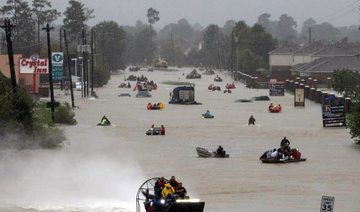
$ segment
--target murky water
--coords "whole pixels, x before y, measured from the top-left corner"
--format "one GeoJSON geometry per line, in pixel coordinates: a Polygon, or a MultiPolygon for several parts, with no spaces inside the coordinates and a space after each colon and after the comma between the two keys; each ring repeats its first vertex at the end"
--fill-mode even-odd
{"type": "MultiPolygon", "coordinates": [[[[321,121],[321,106],[307,100],[305,108],[293,108],[293,96],[287,94],[285,97],[272,97],[270,102],[283,105],[283,111],[278,114],[267,113],[268,102],[233,103],[237,99],[269,94],[267,90],[251,90],[238,83],[232,94],[208,91],[207,86],[211,83],[223,86],[232,80],[228,77],[224,77],[224,83],[213,83],[213,76],[205,76],[198,80],[188,80],[196,83],[196,100],[204,104],[190,106],[166,104],[164,111],[146,111],[147,102],[168,102],[170,92],[175,86],[160,84],[160,82],[170,80],[177,81],[181,74],[190,70],[175,72],[136,72],[147,76],[158,84],[158,90],[152,92],[153,98],[135,98],[135,92],[129,89],[116,88],[124,80],[124,75],[113,76],[109,84],[105,87],[97,90],[100,100],[81,100],[77,91],[77,104],[80,108],[75,111],[79,125],[65,128],[70,143],[61,150],[47,151],[43,150],[31,151],[0,151],[0,211],[128,211],[133,211],[135,207],[135,194],[141,183],[147,179],[156,176],[169,177],[173,175],[183,182],[191,197],[206,201],[205,212],[227,211],[319,211],[321,195],[335,196],[335,211],[350,212],[358,211],[360,207],[360,149],[352,143],[347,129],[323,129],[321,121]],[[308,162],[293,164],[263,164],[257,159],[266,150],[279,146],[281,138],[286,134],[293,147],[298,147],[308,162]],[[215,149],[221,144],[230,155],[230,159],[210,159],[198,158],[195,150],[196,146],[215,149]],[[145,132],[151,124],[159,125],[164,124],[167,130],[167,136],[145,136],[145,132]],[[107,116],[114,125],[110,127],[99,127],[95,126],[103,115],[107,116]],[[202,119],[201,115],[208,109],[216,116],[213,120],[202,119]],[[255,127],[246,126],[249,116],[253,114],[257,121],[255,127]],[[116,97],[121,92],[129,92],[133,97],[116,97]]],[[[62,99],[70,97],[57,96],[62,99]]]]}

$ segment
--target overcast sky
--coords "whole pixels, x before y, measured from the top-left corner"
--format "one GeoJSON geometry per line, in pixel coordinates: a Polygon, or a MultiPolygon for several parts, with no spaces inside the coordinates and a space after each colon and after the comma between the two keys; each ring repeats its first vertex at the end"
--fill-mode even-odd
{"type": "MultiPolygon", "coordinates": [[[[360,6],[360,0],[265,0],[80,0],[88,7],[95,10],[95,18],[88,23],[92,25],[100,21],[107,20],[114,20],[123,25],[134,25],[137,20],[147,21],[146,14],[148,8],[152,7],[156,9],[160,12],[160,21],[154,26],[159,28],[171,22],[175,22],[184,17],[192,24],[199,23],[204,26],[213,23],[217,24],[221,26],[229,19],[240,20],[244,20],[250,25],[255,23],[259,15],[263,13],[268,13],[272,15],[272,19],[277,19],[281,14],[286,13],[294,17],[300,26],[303,21],[312,16],[317,21],[322,22],[326,21],[331,23],[336,26],[358,25],[360,21],[359,9],[355,9],[360,6]]],[[[50,0],[55,8],[63,12],[68,5],[68,0],[50,0]]],[[[0,0],[2,6],[7,0],[0,0]]]]}

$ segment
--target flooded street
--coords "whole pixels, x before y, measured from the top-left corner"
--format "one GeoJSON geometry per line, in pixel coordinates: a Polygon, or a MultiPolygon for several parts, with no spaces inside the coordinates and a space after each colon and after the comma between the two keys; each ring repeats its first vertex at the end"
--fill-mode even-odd
{"type": "MultiPolygon", "coordinates": [[[[360,147],[353,144],[347,129],[331,129],[322,127],[321,110],[320,104],[308,101],[305,108],[293,108],[293,96],[288,94],[284,97],[271,97],[271,103],[282,105],[283,111],[277,114],[267,112],[268,102],[235,103],[235,99],[248,99],[255,96],[268,95],[268,90],[247,89],[243,84],[237,83],[232,95],[216,91],[208,91],[207,86],[211,83],[223,87],[232,81],[229,76],[224,76],[224,82],[213,82],[214,75],[195,80],[185,80],[181,73],[188,73],[192,69],[183,69],[177,72],[127,72],[121,75],[113,75],[111,81],[103,88],[97,88],[98,100],[80,99],[80,92],[76,92],[76,117],[78,125],[64,128],[69,142],[63,149],[51,150],[1,151],[0,158],[0,189],[0,211],[134,211],[136,193],[141,183],[150,178],[158,176],[169,178],[174,174],[183,183],[191,198],[198,198],[205,202],[205,212],[255,211],[302,212],[319,210],[322,195],[335,197],[335,211],[348,212],[358,211],[360,207],[360,147]],[[278,164],[262,164],[259,158],[264,151],[279,147],[282,136],[287,136],[291,143],[291,147],[298,148],[308,161],[302,163],[278,164]],[[203,105],[168,105],[169,94],[175,86],[160,83],[164,81],[178,81],[179,76],[184,81],[195,82],[195,99],[203,105]],[[158,89],[152,92],[152,98],[135,98],[136,92],[116,87],[130,74],[139,75],[143,74],[158,84],[158,89]],[[198,158],[195,147],[203,147],[215,150],[219,144],[231,155],[229,159],[205,158],[198,158]],[[145,132],[151,124],[158,126],[163,124],[166,128],[166,136],[146,136],[145,132]],[[160,102],[166,103],[163,111],[146,111],[147,102],[160,102]],[[97,127],[96,125],[105,114],[112,123],[112,127],[97,127]],[[204,119],[200,116],[209,108],[215,119],[204,119]],[[255,115],[256,127],[246,126],[250,115],[255,115]],[[119,92],[129,92],[131,97],[118,97],[119,92]]],[[[55,97],[69,101],[70,96],[55,97]]]]}

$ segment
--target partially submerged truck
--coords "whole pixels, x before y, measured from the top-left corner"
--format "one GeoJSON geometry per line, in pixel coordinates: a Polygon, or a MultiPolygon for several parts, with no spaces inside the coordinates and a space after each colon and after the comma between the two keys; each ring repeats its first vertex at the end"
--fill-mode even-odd
{"type": "Polygon", "coordinates": [[[180,87],[173,88],[175,89],[170,93],[170,99],[169,104],[184,104],[188,105],[197,104],[202,104],[195,101],[195,90],[194,86],[180,86],[180,87]]]}

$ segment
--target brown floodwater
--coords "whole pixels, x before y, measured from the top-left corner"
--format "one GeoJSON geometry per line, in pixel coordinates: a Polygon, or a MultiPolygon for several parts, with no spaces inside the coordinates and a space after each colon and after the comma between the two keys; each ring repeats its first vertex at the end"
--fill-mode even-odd
{"type": "MultiPolygon", "coordinates": [[[[94,100],[81,99],[80,92],[76,92],[76,104],[80,108],[75,110],[78,125],[64,128],[68,139],[64,148],[56,150],[28,150],[24,151],[4,150],[0,151],[0,211],[135,211],[135,196],[138,188],[146,179],[158,176],[169,178],[174,174],[183,183],[192,198],[198,198],[205,202],[205,212],[228,211],[267,211],[288,212],[319,211],[322,194],[335,197],[335,211],[354,212],[360,210],[360,148],[351,141],[348,128],[322,128],[321,105],[307,100],[305,108],[294,108],[292,95],[287,94],[283,97],[271,97],[271,103],[283,105],[282,113],[275,114],[267,112],[268,102],[234,103],[238,99],[248,99],[255,96],[268,95],[268,90],[247,89],[243,84],[237,83],[232,95],[206,89],[210,83],[224,87],[226,83],[232,83],[231,77],[222,74],[224,82],[213,82],[214,76],[202,76],[202,79],[185,80],[181,73],[188,73],[192,69],[182,69],[177,72],[132,72],[113,76],[109,84],[96,90],[101,99],[94,100]],[[262,164],[258,159],[265,150],[278,147],[283,136],[287,136],[292,146],[298,148],[308,160],[302,163],[284,164],[262,164]],[[203,105],[168,105],[169,94],[175,86],[160,83],[167,80],[178,81],[195,82],[196,100],[203,105]],[[117,87],[129,74],[143,74],[158,84],[158,90],[152,92],[152,98],[136,98],[132,89],[121,89],[117,87]],[[198,158],[195,147],[215,149],[221,144],[230,155],[229,159],[205,158],[198,158]],[[146,136],[145,132],[151,124],[159,125],[163,124],[166,128],[166,136],[146,136]],[[165,109],[161,111],[146,111],[147,102],[165,102],[165,109]],[[109,127],[96,127],[103,115],[107,116],[113,125],[109,127]],[[215,119],[204,119],[200,116],[209,108],[215,119]],[[257,122],[255,127],[247,126],[247,119],[253,114],[257,122]],[[131,97],[118,97],[119,92],[130,92],[131,97]]],[[[56,99],[65,100],[71,99],[57,91],[56,99]]]]}

